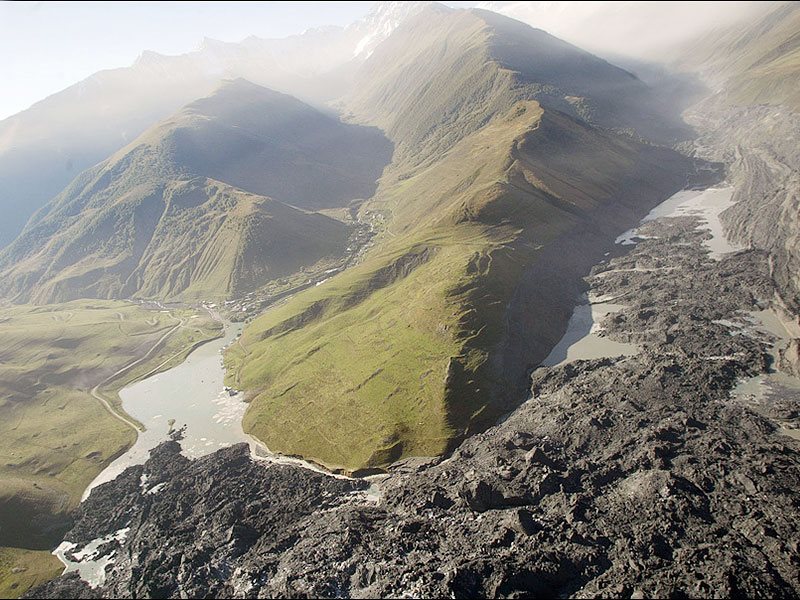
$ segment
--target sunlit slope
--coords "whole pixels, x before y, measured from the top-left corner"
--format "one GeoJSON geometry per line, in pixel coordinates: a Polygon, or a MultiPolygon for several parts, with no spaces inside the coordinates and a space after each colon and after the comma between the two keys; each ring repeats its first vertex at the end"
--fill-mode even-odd
{"type": "MultiPolygon", "coordinates": [[[[11,307],[0,309],[0,424],[0,545],[43,550],[59,538],[67,522],[68,512],[76,506],[84,489],[105,466],[136,439],[131,427],[112,417],[90,393],[92,389],[123,367],[143,356],[166,334],[180,324],[179,318],[163,312],[145,310],[129,303],[102,301],[79,301],[60,305],[11,307]]],[[[217,336],[220,328],[206,316],[186,313],[184,326],[172,332],[138,369],[127,372],[104,388],[102,393],[111,403],[116,403],[116,390],[132,377],[148,372],[171,357],[180,361],[195,344],[217,336]]]]}
{"type": "Polygon", "coordinates": [[[0,254],[0,292],[15,301],[58,302],[83,297],[115,298],[144,296],[164,299],[225,298],[254,289],[273,278],[285,276],[327,257],[341,255],[347,245],[348,227],[336,220],[292,206],[315,208],[345,205],[355,198],[371,195],[391,145],[375,130],[341,123],[288,96],[239,80],[225,84],[215,95],[196,102],[144,134],[137,141],[78,178],[33,218],[20,237],[0,254]]]}
{"type": "Polygon", "coordinates": [[[0,547],[0,597],[7,598],[17,598],[33,587],[54,578],[63,573],[63,563],[48,550],[42,550],[36,551],[10,547],[0,547]]]}
{"type": "Polygon", "coordinates": [[[65,301],[82,297],[121,298],[138,296],[165,299],[220,299],[251,290],[269,280],[289,274],[326,256],[341,254],[346,245],[349,229],[344,224],[318,214],[310,214],[262,196],[253,195],[210,179],[197,178],[136,187],[83,208],[78,217],[48,219],[28,231],[6,251],[5,294],[16,301],[46,302],[65,301]],[[38,234],[51,223],[59,230],[48,238],[38,234]],[[22,243],[30,249],[14,263],[22,243]]]}
{"type": "MultiPolygon", "coordinates": [[[[363,264],[271,310],[247,327],[241,340],[227,355],[231,383],[246,390],[251,401],[244,427],[275,450],[302,455],[351,470],[383,465],[403,456],[439,454],[471,428],[483,428],[509,406],[501,391],[509,387],[499,353],[512,324],[506,320],[507,306],[525,270],[548,245],[578,227],[602,228],[604,214],[632,219],[643,196],[658,200],[681,185],[686,162],[673,153],[595,130],[565,115],[543,111],[536,102],[519,102],[458,143],[434,164],[384,183],[381,193],[365,210],[366,214],[392,214],[380,248],[363,264]]],[[[559,324],[541,323],[542,328],[557,328],[559,324]]]]}
{"type": "MultiPolygon", "coordinates": [[[[648,123],[647,88],[632,75],[538,30],[483,11],[454,11],[438,4],[397,29],[371,56],[356,78],[354,92],[343,101],[351,119],[380,127],[395,144],[395,154],[375,196],[362,206],[359,214],[382,230],[363,264],[268,311],[246,328],[241,342],[227,354],[231,384],[244,389],[252,401],[244,426],[275,450],[299,454],[351,470],[383,465],[402,456],[441,453],[469,431],[484,428],[521,398],[525,372],[563,332],[581,277],[601,247],[685,182],[688,161],[668,150],[636,142],[611,131],[648,123]],[[516,295],[523,284],[528,287],[522,301],[516,295]],[[608,129],[591,127],[580,115],[608,129]],[[637,111],[624,110],[636,99],[637,111]]],[[[651,130],[670,127],[652,119],[651,130]]]]}
{"type": "Polygon", "coordinates": [[[657,139],[680,137],[686,132],[678,117],[669,113],[645,84],[628,72],[542,31],[498,14],[481,10],[454,10],[435,4],[400,26],[374,53],[360,70],[351,94],[343,102],[354,120],[379,126],[398,145],[393,162],[398,167],[407,168],[434,160],[454,143],[485,125],[496,113],[506,111],[519,100],[532,99],[546,107],[577,116],[606,128],[636,130],[639,134],[657,139]]]}
{"type": "Polygon", "coordinates": [[[723,93],[730,102],[738,105],[761,104],[784,104],[800,111],[800,2],[774,2],[764,4],[764,13],[760,18],[719,31],[707,36],[685,49],[680,62],[681,66],[697,69],[719,86],[724,86],[723,93]]]}

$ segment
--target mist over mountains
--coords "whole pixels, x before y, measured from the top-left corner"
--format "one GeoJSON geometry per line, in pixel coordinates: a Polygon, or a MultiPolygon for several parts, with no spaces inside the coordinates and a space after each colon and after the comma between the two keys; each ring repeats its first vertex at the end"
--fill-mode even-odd
{"type": "Polygon", "coordinates": [[[80,573],[31,577],[30,597],[331,597],[714,596],[793,597],[800,589],[796,561],[800,350],[799,51],[800,2],[734,3],[717,23],[709,3],[486,3],[464,10],[433,2],[387,2],[347,27],[316,28],[284,39],[204,40],[198,50],[174,57],[145,51],[133,65],[96,74],[0,123],[0,317],[8,333],[0,424],[43,422],[31,457],[13,429],[0,468],[0,535],[10,514],[40,515],[14,524],[8,547],[0,547],[0,586],[7,555],[43,566],[42,553],[62,542],[60,560],[80,573]],[[214,423],[234,423],[241,445],[196,436],[212,448],[200,459],[187,458],[180,389],[159,390],[159,373],[170,372],[217,335],[201,382],[216,368],[214,423]],[[144,434],[121,392],[150,381],[160,441],[80,503],[85,485],[144,434]],[[78,403],[117,427],[107,441],[56,417],[78,403]],[[55,363],[66,373],[55,390],[48,368],[55,363]],[[96,579],[80,568],[105,560],[96,579]],[[564,361],[549,359],[565,344],[564,361]]]}
{"type": "Polygon", "coordinates": [[[371,197],[383,166],[389,160],[391,146],[377,130],[346,125],[289,96],[237,79],[222,84],[211,96],[193,102],[167,120],[156,125],[106,161],[81,175],[59,196],[38,212],[18,239],[0,255],[4,282],[16,301],[61,302],[87,296],[121,298],[140,295],[171,299],[183,295],[199,298],[227,299],[232,293],[242,295],[271,280],[295,272],[323,258],[343,254],[350,228],[337,220],[302,210],[343,207],[355,198],[371,197]]]}
{"type": "Polygon", "coordinates": [[[223,79],[244,78],[254,83],[293,95],[320,108],[347,90],[350,74],[404,17],[412,14],[426,4],[412,2],[381,5],[363,20],[348,27],[313,30],[281,40],[266,40],[253,37],[236,44],[205,39],[197,51],[177,56],[167,56],[145,50],[132,66],[100,72],[37,103],[29,109],[0,122],[0,205],[4,206],[5,218],[0,230],[0,247],[10,243],[32,215],[83,170],[96,164],[132,141],[154,123],[169,116],[186,104],[212,93],[223,79]]]}

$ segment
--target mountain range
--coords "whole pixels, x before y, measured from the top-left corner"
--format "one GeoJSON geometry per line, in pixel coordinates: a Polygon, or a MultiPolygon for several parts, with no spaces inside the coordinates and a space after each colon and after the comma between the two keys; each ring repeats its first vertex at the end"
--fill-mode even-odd
{"type": "MultiPolygon", "coordinates": [[[[348,27],[316,29],[278,41],[250,38],[235,44],[206,39],[196,52],[173,57],[146,52],[130,67],[99,73],[0,123],[0,203],[8,216],[0,226],[0,321],[15,337],[5,350],[9,379],[26,362],[30,368],[0,403],[9,416],[35,404],[22,392],[34,387],[50,441],[35,436],[35,460],[21,454],[30,418],[16,435],[5,466],[20,485],[0,499],[7,543],[29,550],[38,517],[7,528],[8,514],[57,515],[58,530],[37,531],[37,551],[75,522],[65,540],[115,553],[94,589],[70,573],[29,594],[44,596],[516,596],[775,595],[800,589],[796,571],[796,507],[798,399],[793,377],[800,376],[800,203],[799,2],[752,6],[664,52],[663,64],[626,67],[495,11],[391,1],[348,27]],[[47,457],[66,448],[48,387],[57,380],[88,414],[103,391],[172,367],[221,331],[226,381],[218,399],[248,402],[241,423],[257,451],[236,445],[192,461],[182,454],[176,421],[149,459],[95,490],[76,512],[78,483],[46,494],[39,485],[64,475],[47,457]],[[708,212],[680,211],[678,219],[641,220],[680,190],[696,200],[709,193],[735,201],[718,217],[733,251],[712,257],[706,247],[716,232],[708,212]],[[546,359],[577,323],[598,339],[632,347],[631,355],[581,359],[550,367],[546,359]],[[39,378],[54,359],[69,377],[39,378]],[[235,335],[219,318],[245,321],[235,335]],[[634,226],[633,246],[614,243],[634,226]],[[593,315],[580,323],[579,303],[593,315]]],[[[109,463],[135,427],[110,393],[109,416],[121,439],[95,452],[72,416],[69,456],[87,463],[79,482],[109,463]]],[[[649,14],[646,6],[615,3],[608,15],[649,14]]],[[[490,3],[501,11],[536,16],[530,5],[490,3]]]]}
{"type": "Polygon", "coordinates": [[[376,236],[358,264],[329,282],[293,296],[252,323],[227,358],[230,384],[245,391],[251,403],[243,425],[275,451],[308,456],[330,467],[351,470],[380,467],[407,455],[442,453],[471,432],[483,429],[518,402],[529,366],[541,360],[565,330],[582,278],[612,240],[661,200],[682,188],[697,169],[692,161],[663,145],[684,139],[688,130],[653,91],[633,74],[530,26],[485,10],[455,10],[434,4],[404,10],[404,20],[377,28],[389,36],[381,43],[358,50],[347,90],[336,102],[342,121],[294,98],[240,78],[226,83],[209,95],[190,103],[78,177],[33,216],[20,236],[0,253],[2,293],[14,302],[62,302],[84,297],[216,301],[239,298],[283,277],[346,256],[354,225],[369,226],[376,236]],[[330,419],[351,425],[330,431],[330,419]]]}
{"type": "Polygon", "coordinates": [[[300,294],[254,321],[227,358],[231,385],[245,389],[251,401],[244,426],[274,450],[311,457],[328,466],[354,470],[379,467],[409,454],[440,454],[470,432],[485,428],[514,405],[529,365],[541,360],[565,329],[582,277],[610,238],[688,181],[693,163],[670,149],[642,143],[621,132],[639,126],[648,132],[669,130],[669,115],[654,119],[655,107],[642,101],[638,111],[625,111],[611,97],[647,98],[648,88],[633,75],[535,29],[485,11],[458,11],[435,5],[405,23],[371,55],[357,75],[355,90],[344,102],[348,119],[379,126],[396,145],[392,163],[385,171],[375,196],[360,208],[361,219],[386,223],[373,252],[360,264],[323,286],[300,294]],[[349,424],[331,431],[330,421],[349,424]],[[560,254],[557,268],[551,254],[560,254]],[[535,289],[521,296],[526,285],[535,289]]]}
{"type": "MultiPolygon", "coordinates": [[[[459,10],[425,2],[411,6],[389,5],[348,29],[310,32],[282,43],[250,40],[234,46],[206,43],[200,54],[169,58],[145,56],[131,72],[117,73],[126,84],[135,70],[161,62],[162,80],[172,86],[175,64],[185,76],[212,53],[231,70],[258,65],[259,82],[283,72],[250,60],[254,54],[314,75],[316,82],[337,70],[340,118],[284,93],[238,78],[191,102],[79,176],[33,216],[20,236],[0,253],[1,292],[13,302],[62,302],[84,297],[232,301],[298,272],[343,260],[355,250],[351,237],[356,227],[369,227],[375,236],[354,266],[330,281],[294,295],[253,322],[226,357],[230,385],[244,390],[251,403],[243,424],[273,450],[310,457],[330,467],[351,470],[378,468],[407,455],[440,454],[474,431],[484,429],[517,403],[529,368],[543,359],[565,330],[581,280],[612,240],[659,202],[711,170],[670,149],[691,134],[674,107],[634,74],[528,25],[483,9],[459,10]],[[320,42],[335,48],[325,64],[301,65],[306,50],[320,42]],[[350,425],[329,432],[331,419],[350,425]]],[[[742,53],[762,51],[754,33],[742,53]]]]}
{"type": "Polygon", "coordinates": [[[80,175],[66,190],[36,214],[21,235],[0,254],[6,293],[16,301],[59,302],[84,297],[208,298],[217,300],[244,294],[273,279],[289,275],[324,258],[344,254],[351,228],[342,222],[308,210],[345,206],[353,199],[371,196],[384,163],[390,158],[391,146],[377,130],[342,123],[293,98],[241,80],[226,82],[213,94],[190,104],[170,118],[154,126],[104,162],[80,175]]]}
{"type": "Polygon", "coordinates": [[[293,95],[330,113],[325,103],[343,94],[352,73],[397,24],[429,3],[423,2],[392,2],[380,4],[363,19],[348,26],[308,30],[302,34],[275,40],[250,37],[239,43],[227,43],[205,38],[197,51],[172,57],[145,50],[132,66],[102,71],[0,122],[0,201],[5,217],[0,227],[0,247],[7,245],[18,235],[29,218],[80,173],[126,146],[156,122],[167,118],[188,103],[211,94],[223,79],[245,78],[254,83],[293,95]]]}

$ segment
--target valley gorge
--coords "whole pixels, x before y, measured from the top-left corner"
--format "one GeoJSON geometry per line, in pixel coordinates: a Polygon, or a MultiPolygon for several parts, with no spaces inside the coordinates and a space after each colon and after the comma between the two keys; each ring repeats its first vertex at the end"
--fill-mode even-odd
{"type": "MultiPolygon", "coordinates": [[[[764,56],[795,78],[792,35],[799,4],[771,4],[760,19],[713,33],[674,61],[675,76],[708,85],[683,112],[659,86],[542,31],[491,11],[413,2],[373,47],[323,76],[338,77],[323,108],[319,92],[301,93],[294,77],[270,89],[270,77],[229,79],[152,120],[141,135],[81,174],[33,215],[17,238],[0,251],[0,291],[8,306],[69,307],[78,302],[125,303],[163,314],[195,310],[193,318],[245,322],[221,355],[227,393],[245,402],[241,424],[248,441],[191,458],[180,422],[170,422],[166,440],[115,478],[99,485],[61,521],[66,572],[36,581],[23,598],[168,597],[796,597],[800,593],[797,488],[800,481],[800,164],[797,102],[764,56]],[[546,361],[569,332],[578,304],[587,303],[595,354],[546,361]],[[729,198],[712,214],[697,199],[710,192],[729,198]]],[[[172,368],[213,335],[208,331],[152,372],[172,368]]]]}
{"type": "Polygon", "coordinates": [[[97,489],[82,506],[68,539],[77,546],[127,527],[123,541],[111,541],[98,552],[116,557],[105,584],[93,590],[71,573],[33,593],[51,597],[175,597],[179,595],[229,597],[372,597],[397,596],[456,597],[536,595],[569,597],[707,595],[793,597],[797,588],[797,530],[792,499],[797,480],[797,439],[776,433],[780,422],[796,427],[800,389],[775,391],[757,411],[731,393],[738,380],[769,370],[769,337],[762,333],[732,336],[724,320],[741,321],[743,312],[761,309],[776,290],[765,272],[766,256],[758,251],[744,251],[716,261],[707,257],[694,217],[652,222],[642,233],[659,238],[639,242],[634,250],[593,269],[592,292],[600,296],[623,297],[626,308],[602,322],[610,338],[635,341],[641,350],[636,356],[582,361],[535,370],[529,399],[500,424],[468,439],[448,458],[403,460],[373,484],[378,494],[366,494],[367,480],[338,480],[299,468],[259,463],[243,444],[192,462],[180,455],[177,441],[161,445],[146,464],[97,489]],[[139,485],[144,473],[149,485],[165,484],[153,495],[139,485]]]}

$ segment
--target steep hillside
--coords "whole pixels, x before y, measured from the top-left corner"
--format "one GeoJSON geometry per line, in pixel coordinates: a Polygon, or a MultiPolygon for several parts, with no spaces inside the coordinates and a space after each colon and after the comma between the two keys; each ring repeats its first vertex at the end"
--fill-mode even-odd
{"type": "Polygon", "coordinates": [[[30,108],[0,122],[0,204],[4,217],[0,225],[0,249],[14,240],[32,214],[59,193],[77,174],[103,160],[132,141],[155,123],[168,117],[187,103],[212,93],[222,80],[242,77],[261,85],[296,96],[319,107],[344,93],[350,83],[350,74],[398,24],[424,7],[426,2],[377,3],[368,15],[348,26],[312,30],[282,39],[248,38],[237,44],[206,39],[196,51],[170,57],[146,50],[131,66],[99,72],[80,82],[37,103],[30,108]]]}
{"type": "Polygon", "coordinates": [[[678,64],[682,67],[699,70],[725,98],[728,103],[739,106],[760,104],[785,105],[796,111],[800,110],[800,2],[765,2],[762,14],[757,17],[706,36],[686,48],[678,64]]]}
{"type": "Polygon", "coordinates": [[[84,297],[224,298],[254,289],[268,280],[287,275],[324,258],[343,253],[350,229],[341,222],[278,201],[311,208],[345,205],[354,198],[370,196],[391,147],[378,132],[341,123],[288,96],[239,80],[227,83],[212,96],[192,103],[172,118],[152,128],[132,144],[81,176],[31,220],[23,234],[0,254],[4,295],[17,301],[52,302],[84,297]]]}
{"type": "Polygon", "coordinates": [[[691,110],[689,116],[701,134],[697,145],[699,155],[728,163],[730,177],[736,184],[735,205],[722,216],[728,235],[742,245],[766,250],[771,254],[770,267],[783,299],[795,313],[800,312],[800,201],[799,191],[800,155],[797,143],[800,130],[800,2],[773,2],[762,5],[760,16],[698,41],[687,49],[678,65],[696,71],[715,92],[691,110]]]}
{"type": "Polygon", "coordinates": [[[465,11],[434,5],[402,25],[375,51],[356,76],[352,92],[343,102],[353,118],[381,127],[398,146],[395,164],[407,166],[436,158],[459,140],[483,126],[493,115],[506,110],[518,100],[533,99],[544,105],[609,128],[636,129],[639,134],[658,139],[681,137],[686,129],[675,116],[662,109],[647,87],[632,74],[546,33],[497,14],[479,10],[465,11]]]}
{"type": "MultiPolygon", "coordinates": [[[[268,312],[246,328],[240,342],[227,354],[231,384],[245,389],[251,401],[244,425],[272,449],[302,455],[349,470],[380,466],[404,456],[442,453],[469,432],[484,428],[521,399],[525,370],[544,357],[565,328],[582,275],[598,260],[617,234],[686,182],[691,163],[670,150],[644,144],[547,107],[548,94],[539,103],[528,98],[533,88],[491,58],[493,49],[516,44],[519,38],[488,27],[483,13],[434,8],[422,14],[412,27],[400,27],[365,63],[364,82],[376,77],[377,85],[351,98],[352,118],[382,126],[398,148],[375,197],[361,208],[362,218],[385,226],[374,249],[362,264],[268,312]]],[[[632,76],[597,59],[567,59],[532,46],[522,54],[539,56],[542,73],[572,68],[573,91],[589,90],[610,71],[640,86],[632,76]]]]}

